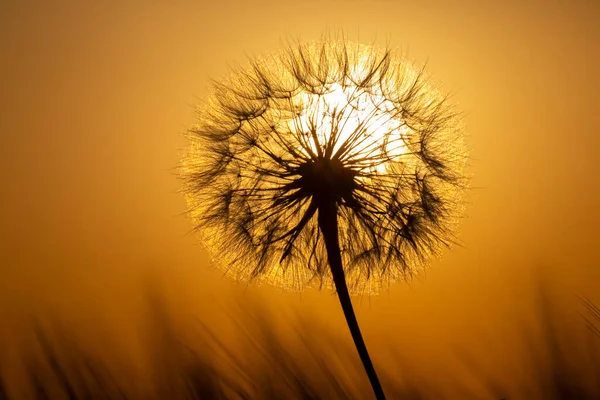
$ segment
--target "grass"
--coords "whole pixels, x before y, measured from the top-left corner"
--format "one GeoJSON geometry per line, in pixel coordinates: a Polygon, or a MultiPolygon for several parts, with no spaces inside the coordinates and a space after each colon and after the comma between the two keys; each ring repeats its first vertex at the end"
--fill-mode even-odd
{"type": "MultiPolygon", "coordinates": [[[[37,399],[124,399],[369,399],[372,395],[368,383],[362,375],[359,361],[350,347],[340,350],[335,337],[325,329],[313,330],[296,329],[298,346],[290,346],[274,328],[269,316],[259,309],[236,319],[237,328],[244,338],[243,352],[231,350],[209,327],[201,324],[192,345],[183,341],[158,297],[150,298],[153,338],[148,344],[149,372],[143,374],[150,384],[148,388],[126,384],[135,378],[117,375],[101,356],[94,356],[64,331],[58,334],[36,323],[33,328],[39,349],[36,356],[23,356],[29,393],[26,398],[37,399]]],[[[489,399],[570,399],[591,400],[600,398],[600,338],[594,336],[600,324],[600,315],[592,302],[582,297],[581,302],[584,308],[582,324],[590,328],[587,360],[579,358],[574,362],[569,345],[571,338],[561,332],[550,302],[546,300],[541,303],[540,312],[544,337],[543,341],[524,331],[524,340],[529,343],[531,366],[528,377],[513,377],[521,383],[519,393],[504,393],[501,385],[478,366],[476,360],[466,355],[468,365],[489,394],[489,399]]],[[[412,381],[400,380],[395,370],[382,370],[382,381],[389,399],[480,399],[468,388],[456,383],[451,395],[430,384],[426,376],[412,381]]],[[[0,379],[0,400],[24,398],[9,392],[7,383],[0,379]]],[[[410,363],[397,357],[402,371],[410,370],[410,363]]]]}

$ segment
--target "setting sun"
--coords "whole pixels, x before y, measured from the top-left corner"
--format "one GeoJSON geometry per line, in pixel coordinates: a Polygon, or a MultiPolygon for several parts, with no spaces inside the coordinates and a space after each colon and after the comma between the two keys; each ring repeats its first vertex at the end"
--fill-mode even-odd
{"type": "Polygon", "coordinates": [[[379,88],[375,87],[367,91],[348,79],[346,82],[336,83],[324,88],[324,94],[315,94],[302,92],[291,99],[303,111],[288,123],[289,129],[298,132],[303,132],[310,150],[315,153],[330,140],[334,141],[333,153],[341,157],[357,157],[356,168],[367,171],[369,174],[385,172],[386,160],[397,160],[407,149],[405,142],[410,136],[410,129],[402,119],[402,113],[393,102],[385,99],[379,88]],[[311,137],[313,130],[316,135],[311,137]]]}

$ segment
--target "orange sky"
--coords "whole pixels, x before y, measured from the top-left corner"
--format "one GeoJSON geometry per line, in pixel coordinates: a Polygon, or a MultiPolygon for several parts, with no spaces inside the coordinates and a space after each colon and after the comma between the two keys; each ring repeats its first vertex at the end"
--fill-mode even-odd
{"type": "MultiPolygon", "coordinates": [[[[6,344],[15,340],[30,315],[57,315],[71,325],[92,332],[99,322],[129,336],[145,301],[141,287],[151,273],[159,277],[173,312],[183,317],[196,315],[219,322],[218,305],[239,298],[266,300],[283,326],[290,310],[322,320],[335,334],[348,335],[336,297],[310,290],[300,295],[266,287],[248,287],[230,282],[208,266],[208,257],[189,233],[191,222],[182,216],[185,206],[174,171],[186,142],[181,135],[194,121],[193,107],[207,92],[211,80],[226,74],[228,64],[245,61],[246,56],[277,48],[286,35],[312,40],[328,29],[343,29],[351,39],[399,46],[418,62],[428,62],[428,68],[464,111],[474,178],[460,235],[464,248],[456,247],[432,265],[426,281],[394,286],[388,293],[355,303],[367,343],[380,358],[391,347],[415,357],[425,369],[436,366],[423,355],[451,354],[456,343],[488,352],[520,332],[520,322],[527,323],[536,280],[552,282],[556,301],[576,308],[575,294],[587,295],[599,303],[600,213],[595,203],[600,195],[600,117],[598,101],[600,60],[600,9],[596,1],[550,2],[445,2],[357,1],[252,2],[241,1],[177,1],[170,5],[141,3],[137,5],[16,2],[0,6],[0,48],[3,104],[0,110],[1,179],[0,238],[3,260],[0,270],[0,314],[5,327],[0,337],[6,344]]],[[[517,362],[512,354],[498,350],[488,362],[506,367],[517,362]]]]}

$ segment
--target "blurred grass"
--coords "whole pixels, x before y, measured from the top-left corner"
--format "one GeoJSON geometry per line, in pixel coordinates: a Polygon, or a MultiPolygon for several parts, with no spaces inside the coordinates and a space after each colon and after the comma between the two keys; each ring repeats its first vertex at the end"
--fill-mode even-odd
{"type": "MultiPolygon", "coordinates": [[[[39,349],[36,356],[24,357],[29,393],[26,398],[8,391],[9,385],[0,377],[0,400],[28,398],[37,399],[149,399],[367,399],[372,397],[351,347],[340,350],[339,341],[323,327],[304,329],[308,322],[299,320],[295,330],[300,346],[292,346],[276,331],[268,313],[257,304],[244,305],[244,311],[235,313],[234,324],[244,339],[243,352],[233,351],[210,327],[200,323],[192,341],[183,340],[156,290],[148,292],[151,337],[148,347],[150,370],[147,377],[151,387],[145,391],[127,384],[133,377],[116,375],[113,368],[100,356],[94,356],[75,340],[64,327],[49,330],[37,322],[32,325],[39,349]]],[[[382,370],[382,383],[389,399],[547,399],[552,400],[575,399],[587,400],[600,399],[600,338],[594,336],[600,326],[600,314],[597,307],[587,298],[579,298],[583,307],[582,324],[589,327],[588,360],[577,359],[578,365],[574,365],[569,344],[574,338],[562,333],[551,300],[542,296],[539,307],[543,336],[542,341],[524,329],[523,337],[528,346],[531,365],[529,376],[513,377],[520,382],[520,393],[509,393],[479,366],[477,360],[464,351],[460,355],[487,393],[485,398],[456,382],[451,398],[434,385],[425,384],[427,376],[414,380],[399,379],[411,364],[396,354],[401,371],[382,370]]]]}

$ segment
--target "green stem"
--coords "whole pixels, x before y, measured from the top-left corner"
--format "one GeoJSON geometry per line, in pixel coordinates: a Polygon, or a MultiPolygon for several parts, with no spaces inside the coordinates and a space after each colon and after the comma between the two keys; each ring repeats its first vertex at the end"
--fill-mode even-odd
{"type": "Polygon", "coordinates": [[[346,281],[341,258],[341,252],[339,244],[337,214],[337,207],[334,201],[324,201],[319,208],[318,219],[319,226],[323,235],[328,255],[328,259],[336,291],[355,345],[371,384],[376,399],[381,400],[385,400],[385,396],[374,367],[371,360],[362,336],[353,308],[346,281]]]}

